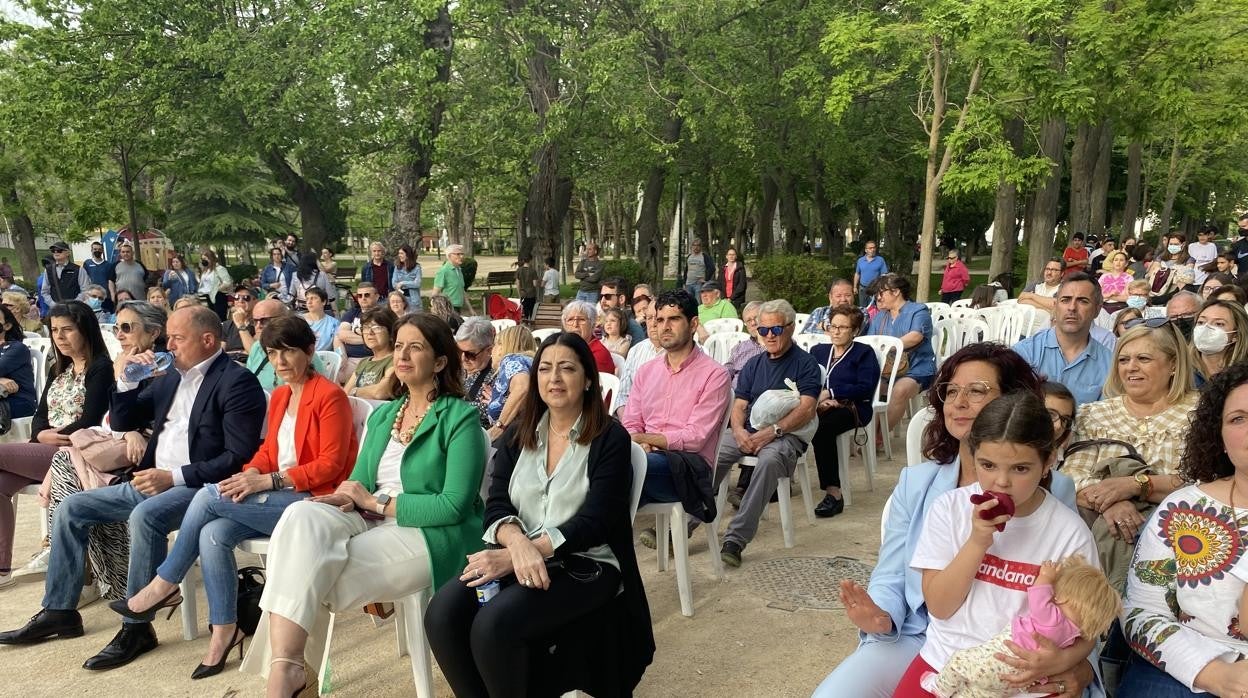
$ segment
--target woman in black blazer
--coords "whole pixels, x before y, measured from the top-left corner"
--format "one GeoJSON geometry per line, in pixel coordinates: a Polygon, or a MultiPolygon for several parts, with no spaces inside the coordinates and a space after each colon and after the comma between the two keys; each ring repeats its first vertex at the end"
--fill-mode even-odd
{"type": "Polygon", "coordinates": [[[432,650],[455,695],[461,698],[548,695],[579,689],[601,697],[630,695],[654,655],[650,616],[631,540],[631,441],[626,430],[605,414],[594,357],[580,336],[561,332],[546,339],[535,355],[523,415],[498,440],[483,526],[489,549],[469,556],[461,577],[444,585],[435,595],[426,614],[426,627],[432,650]]]}
{"type": "Polygon", "coordinates": [[[868,423],[871,416],[873,395],[878,388],[881,368],[872,347],[854,341],[865,321],[862,311],[855,307],[844,305],[832,309],[823,326],[832,342],[812,346],[811,353],[825,370],[826,378],[817,405],[819,425],[812,441],[821,486],[826,496],[814,509],[816,516],[829,517],[842,513],[844,505],[840,490],[837,438],[840,434],[868,423]]]}
{"type": "Polygon", "coordinates": [[[736,249],[731,247],[725,252],[726,262],[721,271],[722,283],[725,295],[736,309],[739,314],[746,301],[747,275],[743,260],[739,259],[736,249]]]}

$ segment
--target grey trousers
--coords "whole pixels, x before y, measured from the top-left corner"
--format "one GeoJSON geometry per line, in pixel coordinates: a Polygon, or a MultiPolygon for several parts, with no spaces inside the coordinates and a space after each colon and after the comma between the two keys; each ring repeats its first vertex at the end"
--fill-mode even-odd
{"type": "MultiPolygon", "coordinates": [[[[780,477],[792,477],[797,460],[805,450],[806,444],[799,438],[791,434],[786,434],[769,443],[756,454],[758,461],[737,513],[724,535],[724,542],[731,540],[744,548],[756,534],[760,517],[776,488],[780,477]]],[[[718,451],[713,490],[717,491],[722,481],[727,477],[733,466],[744,454],[739,450],[734,435],[730,432],[725,434],[718,451]]],[[[784,492],[779,496],[789,496],[789,492],[784,492]]]]}

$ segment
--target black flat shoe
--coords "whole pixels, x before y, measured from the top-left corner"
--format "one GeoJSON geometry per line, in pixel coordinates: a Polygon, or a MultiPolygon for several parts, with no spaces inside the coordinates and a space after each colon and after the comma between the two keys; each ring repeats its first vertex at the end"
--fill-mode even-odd
{"type": "Polygon", "coordinates": [[[836,498],[830,495],[825,495],[825,498],[814,508],[814,512],[817,517],[824,518],[829,518],[841,514],[844,510],[844,500],[841,498],[836,498]]]}
{"type": "Polygon", "coordinates": [[[121,599],[110,602],[109,607],[117,613],[128,618],[146,623],[153,621],[158,611],[168,607],[169,613],[165,619],[171,618],[174,612],[182,602],[179,588],[175,588],[173,591],[152,607],[143,611],[134,611],[129,608],[127,599],[121,599]]]}
{"type": "Polygon", "coordinates": [[[151,623],[123,623],[122,628],[104,649],[84,663],[84,668],[91,670],[107,670],[123,666],[157,647],[158,641],[151,623]]]}
{"type": "Polygon", "coordinates": [[[236,628],[236,632],[230,644],[223,653],[220,661],[214,665],[199,664],[193,672],[191,678],[196,680],[220,674],[223,670],[230,653],[236,646],[239,648],[239,657],[241,662],[244,656],[243,645],[246,635],[242,630],[236,628]]]}
{"type": "Polygon", "coordinates": [[[64,610],[42,609],[20,629],[0,633],[0,645],[20,645],[33,644],[54,638],[64,638],[81,637],[84,633],[81,615],[75,610],[64,610]]]}

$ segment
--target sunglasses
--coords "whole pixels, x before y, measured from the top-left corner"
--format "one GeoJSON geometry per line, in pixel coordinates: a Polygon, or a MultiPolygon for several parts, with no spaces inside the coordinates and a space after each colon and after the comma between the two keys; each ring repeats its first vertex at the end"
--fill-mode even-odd
{"type": "Polygon", "coordinates": [[[376,297],[376,294],[369,292],[364,293],[359,293],[355,294],[355,298],[371,298],[376,297]]]}
{"type": "Polygon", "coordinates": [[[793,324],[794,323],[787,323],[783,325],[765,326],[760,326],[756,329],[759,335],[765,337],[774,335],[778,337],[784,332],[785,328],[793,324]]]}
{"type": "Polygon", "coordinates": [[[634,304],[641,302],[649,302],[653,299],[651,296],[642,294],[637,296],[633,297],[632,302],[634,304]]]}
{"type": "Polygon", "coordinates": [[[130,334],[134,332],[137,332],[142,329],[140,324],[135,323],[123,322],[121,323],[117,323],[113,328],[113,333],[116,334],[122,333],[126,334],[130,334]]]}
{"type": "Polygon", "coordinates": [[[247,295],[237,295],[233,298],[237,302],[241,301],[243,302],[247,302],[251,301],[254,297],[247,295]]]}
{"type": "Polygon", "coordinates": [[[253,317],[252,320],[253,324],[258,327],[269,321],[276,319],[273,317],[253,317]]]}
{"type": "Polygon", "coordinates": [[[1127,329],[1130,329],[1142,325],[1151,329],[1163,327],[1171,322],[1170,318],[1160,317],[1153,318],[1138,318],[1125,322],[1123,326],[1127,329]]]}
{"type": "Polygon", "coordinates": [[[492,347],[485,347],[475,352],[467,351],[460,351],[464,359],[470,361],[475,361],[480,356],[492,347]]]}

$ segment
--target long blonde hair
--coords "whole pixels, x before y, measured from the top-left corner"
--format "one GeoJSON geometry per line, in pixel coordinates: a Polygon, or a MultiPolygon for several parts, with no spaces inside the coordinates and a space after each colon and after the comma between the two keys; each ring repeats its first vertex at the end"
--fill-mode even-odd
{"type": "MultiPolygon", "coordinates": [[[[1226,310],[1231,314],[1235,341],[1227,346],[1221,353],[1224,368],[1244,362],[1248,357],[1248,313],[1243,306],[1238,303],[1210,298],[1204,303],[1196,317],[1209,308],[1216,306],[1226,310]]],[[[1212,377],[1207,370],[1203,356],[1192,343],[1190,347],[1191,357],[1195,369],[1206,380],[1212,377]]]]}
{"type": "Polygon", "coordinates": [[[493,353],[495,359],[494,363],[496,367],[503,357],[512,354],[520,354],[531,357],[535,354],[537,346],[531,331],[523,325],[518,325],[502,330],[495,338],[493,353]]]}

